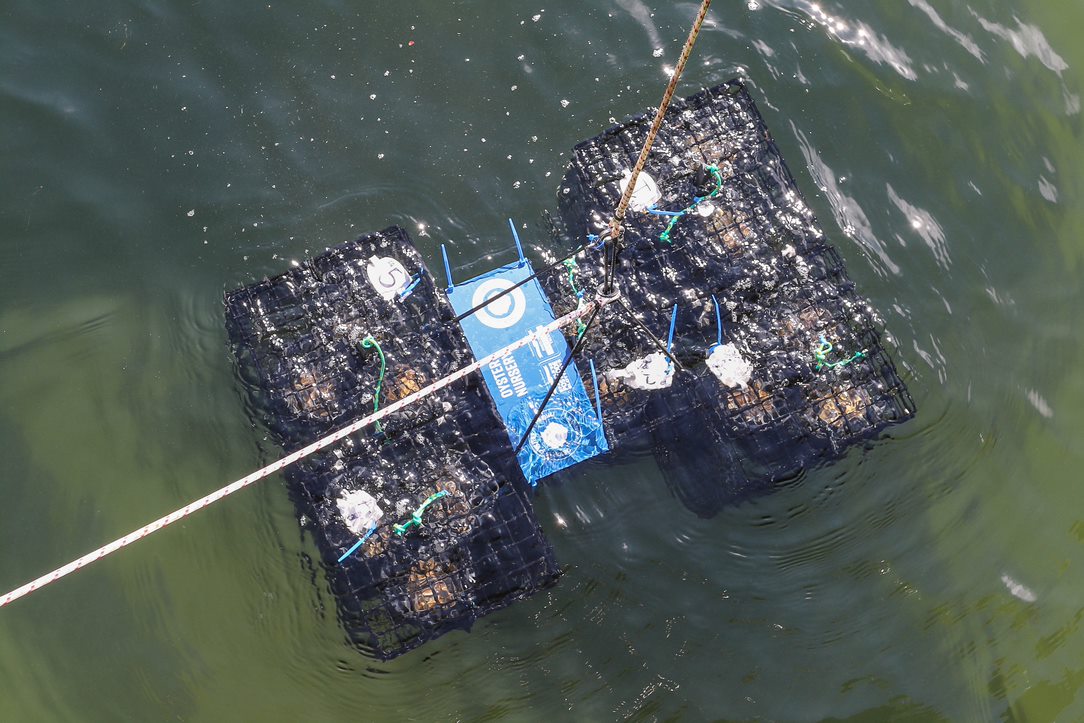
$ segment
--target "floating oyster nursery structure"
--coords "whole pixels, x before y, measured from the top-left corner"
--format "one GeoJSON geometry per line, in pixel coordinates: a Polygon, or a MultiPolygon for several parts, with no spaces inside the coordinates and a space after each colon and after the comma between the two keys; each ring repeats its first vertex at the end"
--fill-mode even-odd
{"type": "MultiPolygon", "coordinates": [[[[674,354],[688,369],[657,389],[640,389],[615,372],[656,352],[651,340],[631,321],[608,324],[605,333],[588,338],[582,355],[603,372],[602,407],[607,439],[618,449],[624,438],[650,436],[668,483],[693,511],[709,517],[725,504],[763,490],[820,460],[839,456],[845,448],[913,415],[914,405],[882,344],[876,312],[855,290],[838,252],[827,242],[743,83],[730,81],[673,104],[659,132],[645,170],[650,180],[633,195],[633,211],[623,224],[625,249],[616,282],[623,299],[646,326],[663,334],[677,305],[673,336],[674,354]]],[[[629,121],[577,146],[558,195],[563,234],[574,240],[603,231],[647,130],[647,116],[629,121]]],[[[562,279],[552,275],[543,280],[558,312],[568,309],[570,294],[562,279]]],[[[589,289],[601,283],[602,268],[594,264],[581,264],[578,282],[589,289]]]]}
{"type": "MultiPolygon", "coordinates": [[[[226,294],[226,323],[252,410],[284,449],[300,448],[385,404],[396,402],[494,352],[499,355],[481,369],[301,462],[286,474],[294,500],[321,550],[344,627],[354,644],[386,659],[553,584],[559,571],[528,498],[536,481],[591,457],[636,445],[654,448],[667,483],[694,513],[710,517],[724,505],[760,492],[912,415],[915,407],[882,344],[876,312],[855,291],[839,255],[825,240],[745,87],[732,81],[674,103],[655,140],[653,155],[633,190],[633,213],[625,221],[614,299],[595,301],[603,279],[601,252],[589,250],[535,273],[525,258],[456,286],[446,259],[446,284],[437,284],[403,230],[395,227],[343,244],[281,275],[226,294]],[[560,332],[538,330],[578,308],[592,313],[560,332]],[[503,355],[502,344],[526,337],[530,341],[503,355]]],[[[577,146],[559,192],[559,232],[572,251],[604,232],[646,135],[647,118],[640,116],[577,146]]]]}
{"type": "MultiPolygon", "coordinates": [[[[285,474],[296,506],[310,525],[325,561],[340,617],[352,641],[383,659],[395,656],[449,630],[468,627],[474,619],[554,583],[559,571],[527,497],[527,485],[511,459],[512,448],[484,384],[474,375],[384,419],[372,433],[355,435],[297,464],[285,474]]],[[[335,248],[282,275],[226,294],[226,320],[238,367],[258,416],[283,448],[300,447],[369,412],[381,399],[391,403],[471,362],[471,354],[442,289],[437,288],[403,229],[394,227],[335,248]]]]}

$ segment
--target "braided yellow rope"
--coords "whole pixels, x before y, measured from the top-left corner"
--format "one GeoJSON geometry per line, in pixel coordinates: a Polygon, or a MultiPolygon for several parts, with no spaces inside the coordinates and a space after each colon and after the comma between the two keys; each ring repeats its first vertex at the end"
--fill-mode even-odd
{"type": "Polygon", "coordinates": [[[638,159],[634,167],[625,190],[616,209],[610,228],[612,237],[616,239],[620,236],[625,215],[639,175],[645,164],[653,143],[677,86],[678,82],[690,55],[712,0],[703,0],[702,4],[684,46],[680,57],[658,108],[638,159]]]}

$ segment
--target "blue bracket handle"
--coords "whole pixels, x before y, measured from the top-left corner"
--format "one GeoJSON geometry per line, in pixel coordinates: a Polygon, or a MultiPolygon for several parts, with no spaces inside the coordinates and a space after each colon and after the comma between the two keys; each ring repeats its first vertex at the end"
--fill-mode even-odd
{"type": "Polygon", "coordinates": [[[445,245],[441,243],[441,251],[447,279],[447,287],[446,291],[449,293],[454,289],[454,285],[451,272],[450,265],[445,245]]]}
{"type": "Polygon", "coordinates": [[[510,217],[508,221],[516,245],[519,258],[519,262],[521,266],[526,263],[526,261],[519,236],[513,221],[510,217]]]}

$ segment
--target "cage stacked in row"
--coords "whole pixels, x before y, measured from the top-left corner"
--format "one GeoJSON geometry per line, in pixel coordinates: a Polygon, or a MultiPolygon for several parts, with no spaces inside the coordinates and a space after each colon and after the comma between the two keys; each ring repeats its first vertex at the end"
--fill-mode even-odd
{"type": "MultiPolygon", "coordinates": [[[[827,243],[744,85],[735,80],[674,103],[662,126],[626,222],[618,283],[624,301],[649,329],[664,339],[674,305],[678,305],[673,353],[688,366],[666,385],[629,374],[656,350],[650,339],[623,311],[587,343],[586,353],[603,373],[603,407],[607,430],[616,443],[647,430],[658,453],[668,458],[662,469],[679,495],[698,513],[712,515],[723,504],[767,488],[814,462],[837,456],[849,445],[913,415],[913,403],[881,343],[877,313],[855,291],[838,253],[827,243]],[[717,479],[706,485],[704,469],[717,470],[717,479]]],[[[602,231],[612,215],[647,132],[648,117],[638,117],[577,146],[559,193],[562,230],[577,241],[602,231]]],[[[562,279],[547,280],[558,314],[568,308],[570,296],[562,279]]],[[[598,288],[602,266],[594,260],[579,265],[581,285],[598,288]]],[[[655,376],[671,374],[656,358],[655,376]]]]}
{"type": "MultiPolygon", "coordinates": [[[[475,374],[383,419],[379,424],[299,463],[286,476],[302,521],[307,520],[324,560],[342,622],[352,642],[384,660],[455,628],[467,628],[477,618],[554,583],[559,571],[527,499],[525,483],[511,457],[509,442],[479,374],[475,374]]],[[[226,294],[226,319],[240,374],[255,413],[285,450],[301,447],[472,362],[473,358],[443,294],[438,292],[405,231],[396,226],[337,247],[277,277],[226,294]]]]}

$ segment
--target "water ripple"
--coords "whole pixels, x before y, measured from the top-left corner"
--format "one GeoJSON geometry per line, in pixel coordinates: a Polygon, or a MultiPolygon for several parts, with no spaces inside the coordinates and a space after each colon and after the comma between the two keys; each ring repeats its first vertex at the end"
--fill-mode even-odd
{"type": "Polygon", "coordinates": [[[972,13],[984,29],[996,37],[1009,41],[1013,48],[1023,57],[1034,57],[1049,69],[1060,75],[1069,68],[1068,64],[1051,46],[1045,36],[1037,26],[1022,22],[1019,18],[1013,17],[1016,28],[1010,28],[983,17],[972,9],[972,13]]]}
{"type": "Polygon", "coordinates": [[[826,195],[838,225],[848,237],[855,238],[872,261],[879,259],[880,263],[873,266],[882,277],[887,272],[898,276],[901,272],[900,267],[889,255],[885,246],[875,235],[870,220],[856,199],[844,193],[837,176],[833,171],[822,159],[815,146],[792,121],[790,126],[799,143],[803,155],[815,180],[826,195]]]}
{"type": "MultiPolygon", "coordinates": [[[[318,720],[571,718],[580,720],[932,718],[963,720],[1081,718],[1080,566],[1084,557],[1084,520],[1073,502],[1080,465],[1079,174],[1080,53],[1071,40],[1079,2],[846,4],[838,0],[752,0],[712,12],[679,93],[743,75],[803,185],[803,161],[824,193],[804,187],[841,245],[859,289],[888,317],[887,339],[921,414],[833,465],[806,471],[771,494],[700,520],[670,493],[650,451],[579,468],[542,487],[534,506],[565,573],[559,585],[389,663],[372,662],[348,647],[315,549],[277,477],[18,607],[0,639],[0,707],[11,719],[157,720],[165,717],[318,720]]],[[[458,276],[485,270],[514,254],[505,219],[512,215],[536,253],[547,243],[537,219],[552,202],[571,145],[656,102],[696,4],[562,0],[547,8],[478,3],[348,5],[336,0],[243,8],[220,3],[135,5],[120,14],[91,3],[69,4],[62,17],[31,0],[12,0],[0,28],[0,59],[14,71],[0,76],[0,161],[11,190],[0,198],[0,377],[6,459],[3,549],[9,577],[37,571],[227,482],[281,454],[254,429],[237,397],[221,319],[221,289],[275,272],[334,243],[393,222],[406,226],[439,276],[439,243],[448,243],[458,276]]]]}
{"type": "Polygon", "coordinates": [[[931,213],[909,203],[899,196],[892,184],[887,184],[887,190],[888,198],[905,216],[914,232],[920,236],[932,252],[936,261],[943,269],[948,270],[951,262],[948,246],[942,226],[936,221],[931,213]]]}
{"type": "Polygon", "coordinates": [[[925,0],[908,0],[911,5],[921,11],[928,17],[935,27],[943,32],[957,42],[969,53],[981,62],[985,63],[985,55],[974,40],[969,36],[949,26],[932,6],[925,0]]]}
{"type": "Polygon", "coordinates": [[[916,80],[918,76],[912,65],[913,62],[907,52],[891,43],[883,34],[879,33],[863,21],[831,14],[824,9],[820,3],[809,0],[772,0],[768,3],[794,13],[827,30],[831,36],[847,46],[861,51],[877,65],[886,64],[907,80],[916,80]]]}

